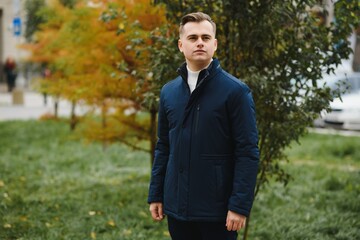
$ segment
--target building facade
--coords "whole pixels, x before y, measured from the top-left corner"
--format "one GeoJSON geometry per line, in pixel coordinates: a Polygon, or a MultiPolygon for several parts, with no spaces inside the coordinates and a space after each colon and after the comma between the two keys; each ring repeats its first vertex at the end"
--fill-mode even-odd
{"type": "Polygon", "coordinates": [[[17,63],[21,58],[25,56],[26,52],[16,47],[20,44],[26,42],[23,36],[24,28],[25,16],[24,12],[23,7],[25,0],[0,0],[0,67],[0,82],[4,82],[3,65],[7,57],[13,57],[17,63]]]}

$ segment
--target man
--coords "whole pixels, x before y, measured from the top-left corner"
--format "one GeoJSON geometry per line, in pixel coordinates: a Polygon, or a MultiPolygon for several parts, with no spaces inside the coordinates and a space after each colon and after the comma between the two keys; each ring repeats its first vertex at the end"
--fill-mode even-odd
{"type": "Polygon", "coordinates": [[[179,77],[166,84],[161,91],[158,124],[158,140],[155,152],[155,159],[151,178],[148,201],[153,220],[161,221],[167,214],[170,236],[175,240],[215,240],[236,239],[238,230],[245,226],[246,217],[249,216],[252,205],[259,160],[258,139],[255,116],[255,108],[250,90],[246,85],[222,69],[217,59],[212,59],[217,47],[217,41],[215,37],[216,25],[207,14],[199,12],[186,15],[182,18],[179,31],[180,37],[178,44],[179,49],[184,55],[186,62],[178,69],[179,77]]]}

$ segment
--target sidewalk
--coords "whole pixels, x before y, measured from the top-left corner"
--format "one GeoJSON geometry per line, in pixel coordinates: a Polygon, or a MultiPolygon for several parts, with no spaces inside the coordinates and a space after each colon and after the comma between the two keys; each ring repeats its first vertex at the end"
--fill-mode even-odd
{"type": "MultiPolygon", "coordinates": [[[[22,105],[13,105],[13,94],[7,92],[4,85],[0,85],[0,121],[13,120],[21,120],[38,119],[42,116],[46,114],[50,114],[54,115],[54,102],[53,98],[48,96],[47,102],[46,106],[44,103],[44,99],[43,95],[34,91],[30,90],[23,90],[24,104],[22,105]]],[[[68,102],[63,100],[59,102],[58,111],[58,115],[66,117],[70,116],[71,110],[71,104],[68,102]]],[[[76,108],[77,112],[80,110],[76,108]]]]}

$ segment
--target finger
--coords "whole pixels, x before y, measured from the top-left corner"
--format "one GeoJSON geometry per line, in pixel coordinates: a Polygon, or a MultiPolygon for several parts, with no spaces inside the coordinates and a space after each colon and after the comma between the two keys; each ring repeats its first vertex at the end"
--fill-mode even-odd
{"type": "Polygon", "coordinates": [[[158,216],[156,209],[151,209],[151,215],[154,220],[157,220],[158,216]]]}
{"type": "Polygon", "coordinates": [[[225,223],[226,229],[228,227],[230,222],[229,221],[229,217],[227,215],[226,221],[226,225],[225,223]]]}
{"type": "Polygon", "coordinates": [[[159,216],[158,215],[158,209],[157,205],[152,205],[150,208],[151,215],[154,220],[158,220],[159,216]]]}
{"type": "Polygon", "coordinates": [[[162,205],[159,205],[158,208],[158,212],[160,219],[163,219],[164,215],[163,213],[163,209],[162,205]]]}
{"type": "Polygon", "coordinates": [[[246,223],[245,219],[244,221],[242,221],[240,229],[245,228],[246,223]]]}
{"type": "Polygon", "coordinates": [[[227,225],[227,230],[230,231],[231,231],[233,226],[233,222],[229,220],[229,222],[228,220],[226,227],[227,225]]]}
{"type": "Polygon", "coordinates": [[[151,211],[151,215],[153,219],[153,220],[157,220],[157,213],[156,215],[155,211],[151,211]]]}
{"type": "Polygon", "coordinates": [[[239,223],[234,221],[233,224],[232,229],[230,230],[235,231],[240,230],[238,229],[239,227],[239,223]]]}

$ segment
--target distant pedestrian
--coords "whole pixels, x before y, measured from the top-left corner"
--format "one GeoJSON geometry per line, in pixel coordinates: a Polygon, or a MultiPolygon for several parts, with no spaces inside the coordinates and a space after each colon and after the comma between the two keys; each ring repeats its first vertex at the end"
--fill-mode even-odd
{"type": "Polygon", "coordinates": [[[5,62],[4,67],[4,72],[5,72],[8,89],[8,92],[12,92],[12,91],[15,87],[15,83],[17,75],[17,72],[15,60],[11,57],[8,57],[5,62]]]}

